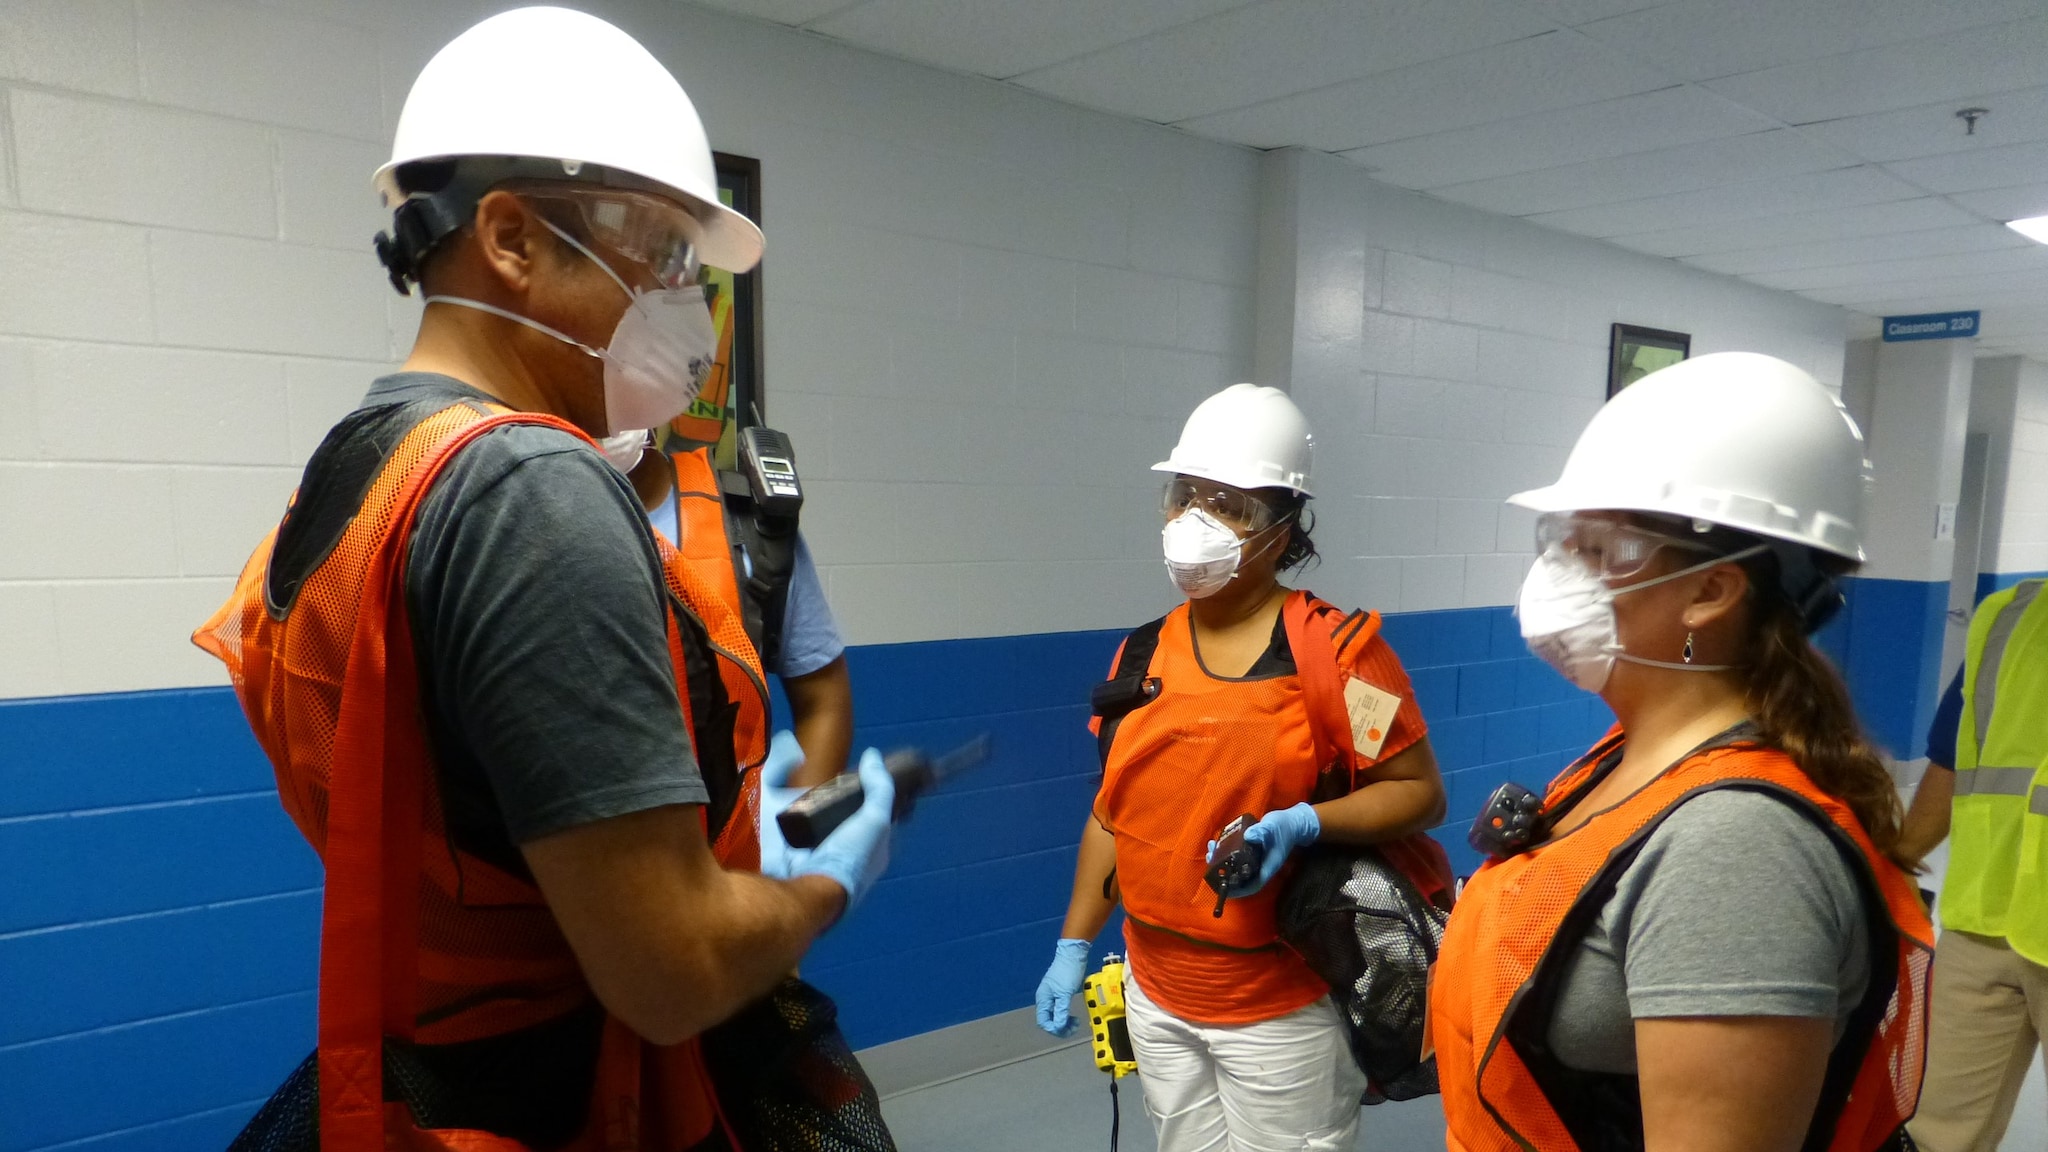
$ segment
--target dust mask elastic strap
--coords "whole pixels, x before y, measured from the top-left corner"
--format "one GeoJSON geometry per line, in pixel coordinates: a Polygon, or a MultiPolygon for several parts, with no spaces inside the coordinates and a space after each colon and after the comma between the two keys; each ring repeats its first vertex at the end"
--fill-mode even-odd
{"type": "MultiPolygon", "coordinates": [[[[1731,554],[1715,557],[1695,565],[1636,584],[1613,590],[1614,597],[1647,588],[1711,568],[1720,564],[1739,561],[1767,551],[1767,545],[1756,545],[1731,554]]],[[[1604,649],[1619,660],[1645,666],[1684,671],[1725,671],[1734,670],[1741,666],[1730,664],[1716,665],[1691,662],[1677,662],[1661,661],[1633,655],[1625,651],[1618,639],[1604,649]]]]}

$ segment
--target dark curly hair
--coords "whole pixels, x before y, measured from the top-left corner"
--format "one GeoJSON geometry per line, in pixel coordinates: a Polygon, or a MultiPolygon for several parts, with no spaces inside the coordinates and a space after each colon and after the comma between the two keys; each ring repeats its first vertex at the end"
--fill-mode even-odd
{"type": "Polygon", "coordinates": [[[1313,562],[1319,562],[1320,557],[1311,535],[1314,527],[1314,514],[1307,506],[1309,498],[1301,493],[1283,489],[1274,492],[1268,502],[1278,516],[1289,518],[1288,539],[1277,565],[1279,571],[1288,571],[1303,568],[1313,562]]]}

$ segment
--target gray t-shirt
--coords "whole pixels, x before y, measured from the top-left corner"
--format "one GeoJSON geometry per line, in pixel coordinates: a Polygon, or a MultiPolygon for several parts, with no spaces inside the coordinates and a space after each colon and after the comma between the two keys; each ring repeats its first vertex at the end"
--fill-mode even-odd
{"type": "MultiPolygon", "coordinates": [[[[407,602],[447,822],[459,847],[523,875],[524,863],[514,846],[568,828],[658,806],[709,802],[681,711],[666,639],[666,594],[649,527],[630,485],[584,441],[556,429],[517,425],[489,432],[464,449],[437,479],[417,514],[406,575],[407,602]]],[[[426,400],[452,403],[489,397],[446,376],[405,372],[375,380],[361,409],[426,400]]]]}
{"type": "Polygon", "coordinates": [[[1553,1051],[1567,1067],[1626,1075],[1636,1073],[1635,1018],[1759,1016],[1833,1018],[1838,1041],[1869,981],[1870,963],[1866,913],[1852,866],[1826,832],[1780,797],[1732,788],[1707,792],[1683,803],[1651,834],[1565,971],[1548,1038],[1553,1051]]]}

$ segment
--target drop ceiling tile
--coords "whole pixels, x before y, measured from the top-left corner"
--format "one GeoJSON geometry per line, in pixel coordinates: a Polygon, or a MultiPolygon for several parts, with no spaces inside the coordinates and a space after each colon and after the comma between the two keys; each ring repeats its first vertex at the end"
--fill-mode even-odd
{"type": "MultiPolygon", "coordinates": [[[[1014,78],[1019,84],[1071,101],[1159,122],[1176,122],[1514,41],[1544,32],[1550,25],[1517,0],[1384,0],[1366,5],[1353,0],[1268,0],[1014,78]]],[[[947,0],[918,0],[942,6],[947,0]]],[[[1101,0],[1070,0],[1083,5],[1101,0]]]]}
{"type": "Polygon", "coordinates": [[[1800,294],[1810,298],[1851,306],[1887,304],[1886,314],[1900,314],[1900,302],[1907,301],[1926,306],[1923,310],[1946,308],[1965,309],[1977,307],[1973,300],[2022,296],[2035,292],[2048,293],[2048,271],[2019,271],[1918,281],[1909,285],[1883,284],[1811,289],[1800,294]]]}
{"type": "Polygon", "coordinates": [[[699,5],[789,25],[797,25],[858,4],[862,0],[695,0],[699,5]]]}
{"type": "Polygon", "coordinates": [[[1666,87],[1669,82],[1650,70],[1613,58],[1610,52],[1573,32],[1558,31],[1214,116],[1187,121],[1183,126],[1199,134],[1264,148],[1294,143],[1338,153],[1386,141],[1492,122],[1520,115],[1575,106],[1666,87]]]}
{"type": "Polygon", "coordinates": [[[1969,225],[1853,238],[1765,246],[1687,257],[1686,262],[1711,271],[1738,276],[1797,268],[1816,268],[1964,252],[1987,251],[2020,247],[2033,243],[1999,224],[1979,223],[1969,225]]]}
{"type": "Polygon", "coordinates": [[[2048,271],[2048,246],[2032,245],[2022,248],[2009,248],[1992,251],[1957,253],[1831,267],[1781,270],[1747,275],[1745,279],[1769,287],[1798,292],[1827,288],[1913,284],[1998,273],[2034,270],[2048,271]]]}
{"type": "Polygon", "coordinates": [[[1006,3],[962,3],[957,0],[866,0],[810,25],[815,31],[884,53],[973,74],[1001,78],[1011,76],[1250,4],[1253,0],[1053,0],[1012,0],[1006,3]]]}
{"type": "Polygon", "coordinates": [[[2003,188],[2048,181],[2048,140],[2032,142],[1890,163],[1884,166],[1893,174],[1935,193],[1961,192],[2003,188]]]}
{"type": "Polygon", "coordinates": [[[1433,195],[1496,213],[1520,216],[1635,200],[1776,177],[1837,169],[1854,164],[1856,159],[1786,128],[1434,189],[1433,195]]]}
{"type": "Polygon", "coordinates": [[[1910,108],[1807,124],[1800,129],[1872,161],[1888,161],[1993,148],[2048,138],[2048,85],[2006,92],[1978,93],[1910,108]],[[1972,136],[1954,113],[1963,107],[1985,107],[1990,114],[1979,120],[1972,136]]]}
{"type": "Polygon", "coordinates": [[[2044,182],[2010,188],[1959,193],[1948,198],[1964,208],[1981,213],[1994,220],[2002,221],[2048,214],[2048,182],[2044,182]]]}
{"type": "Polygon", "coordinates": [[[2048,16],[1954,32],[1905,43],[1828,57],[1711,81],[1708,86],[1752,108],[1794,125],[1916,106],[1990,90],[2026,88],[2048,83],[2048,16]]]}
{"type": "Polygon", "coordinates": [[[1912,198],[1917,191],[1873,166],[1858,167],[1750,182],[1619,203],[1533,215],[1530,221],[1583,235],[1605,238],[1685,225],[1738,221],[1793,212],[1841,208],[1912,198]]]}
{"type": "Polygon", "coordinates": [[[1939,197],[1921,197],[1909,200],[1885,202],[1849,208],[1799,211],[1741,221],[1692,224],[1609,237],[1612,243],[1654,255],[1676,257],[1749,249],[1765,246],[1872,236],[1981,223],[1978,218],[1939,197]]]}
{"type": "Polygon", "coordinates": [[[1579,25],[1634,11],[1656,7],[1671,0],[1542,0],[1543,4],[1561,24],[1579,25]]]}
{"type": "Polygon", "coordinates": [[[1658,61],[1676,74],[1695,81],[1728,76],[1936,36],[1974,27],[2024,19],[2041,14],[2040,0],[1830,0],[1800,0],[1796,3],[1759,4],[1754,0],[1681,0],[1583,26],[1582,30],[1634,58],[1658,61]]]}
{"type": "Polygon", "coordinates": [[[1376,179],[1405,187],[1423,189],[1594,160],[1759,131],[1773,126],[1774,122],[1699,87],[1686,85],[1575,107],[1371,146],[1343,154],[1366,168],[1376,179]]]}

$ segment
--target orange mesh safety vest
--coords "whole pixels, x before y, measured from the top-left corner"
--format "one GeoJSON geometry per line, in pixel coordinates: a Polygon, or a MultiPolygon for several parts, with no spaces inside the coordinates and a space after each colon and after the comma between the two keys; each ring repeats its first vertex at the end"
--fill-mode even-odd
{"type": "MultiPolygon", "coordinates": [[[[277,529],[256,549],[228,602],[195,634],[194,641],[226,663],[241,703],[275,771],[282,804],[327,866],[321,946],[318,1034],[321,1143],[328,1152],[402,1149],[518,1152],[522,1145],[485,1132],[416,1129],[405,1104],[383,1102],[383,1038],[440,1045],[500,1035],[556,1018],[593,997],[538,887],[455,848],[443,827],[405,604],[405,558],[415,515],[436,477],[463,447],[496,427],[525,422],[583,434],[557,418],[456,404],[434,413],[408,432],[387,460],[337,543],[284,605],[276,604],[266,579],[277,529]]],[[[736,1143],[718,1108],[697,1042],[656,1048],[614,1019],[605,1022],[589,1123],[573,1152],[666,1152],[736,1143]]],[[[684,720],[701,742],[712,731],[697,709],[733,710],[686,677],[692,650],[708,635],[721,658],[743,665],[752,652],[741,634],[738,645],[690,570],[664,548],[665,574],[678,602],[667,627],[684,720]],[[712,609],[710,620],[692,618],[699,605],[712,609]]],[[[714,846],[728,867],[752,866],[758,773],[743,772],[739,780],[708,781],[723,819],[714,846]]]]}
{"type": "Polygon", "coordinates": [[[706,624],[728,698],[741,704],[735,721],[734,744],[742,763],[753,767],[765,759],[770,732],[771,716],[761,657],[746,628],[745,606],[726,525],[723,498],[708,448],[671,454],[676,486],[677,532],[680,539],[672,543],[662,540],[664,564],[673,586],[706,624]]]}
{"type": "MultiPolygon", "coordinates": [[[[1241,1024],[1277,1018],[1328,995],[1329,986],[1279,939],[1275,915],[1284,881],[1278,879],[1253,896],[1231,899],[1218,919],[1215,894],[1204,882],[1208,841],[1239,814],[1260,815],[1312,799],[1325,769],[1334,767],[1311,724],[1301,673],[1249,680],[1218,679],[1201,666],[1185,603],[1163,619],[1146,674],[1161,682],[1157,698],[1121,717],[1109,746],[1094,814],[1116,840],[1116,883],[1130,929],[1125,932],[1132,972],[1149,998],[1179,1018],[1210,1024],[1241,1024]]],[[[1346,638],[1344,671],[1402,699],[1400,714],[1377,759],[1389,758],[1410,746],[1424,732],[1407,677],[1378,633],[1378,617],[1368,612],[1346,638]]],[[[1331,627],[1343,614],[1301,591],[1293,591],[1282,610],[1290,630],[1331,627]]]]}
{"type": "MultiPolygon", "coordinates": [[[[1448,927],[1430,989],[1429,1019],[1452,1152],[1572,1152],[1611,1145],[1618,1114],[1641,1107],[1633,1077],[1608,1077],[1606,1087],[1625,1086],[1627,1100],[1586,1090],[1587,1074],[1570,1072],[1547,1055],[1548,1006],[1564,967],[1618,878],[1662,819],[1688,798],[1710,788],[1741,787],[1780,795],[1821,822],[1845,848],[1853,846],[1873,930],[1871,989],[1834,1052],[1806,1148],[1864,1152],[1885,1147],[1916,1108],[1924,1057],[1924,1018],[1932,927],[1909,878],[1879,853],[1849,808],[1816,787],[1786,754],[1753,744],[1741,743],[1698,752],[1618,804],[1552,842],[1483,866],[1465,886],[1448,927]]],[[[1552,811],[1590,783],[1600,759],[1621,745],[1618,728],[1551,786],[1545,807],[1552,811]]],[[[1631,1122],[1640,1148],[1640,1113],[1631,1122]]]]}

